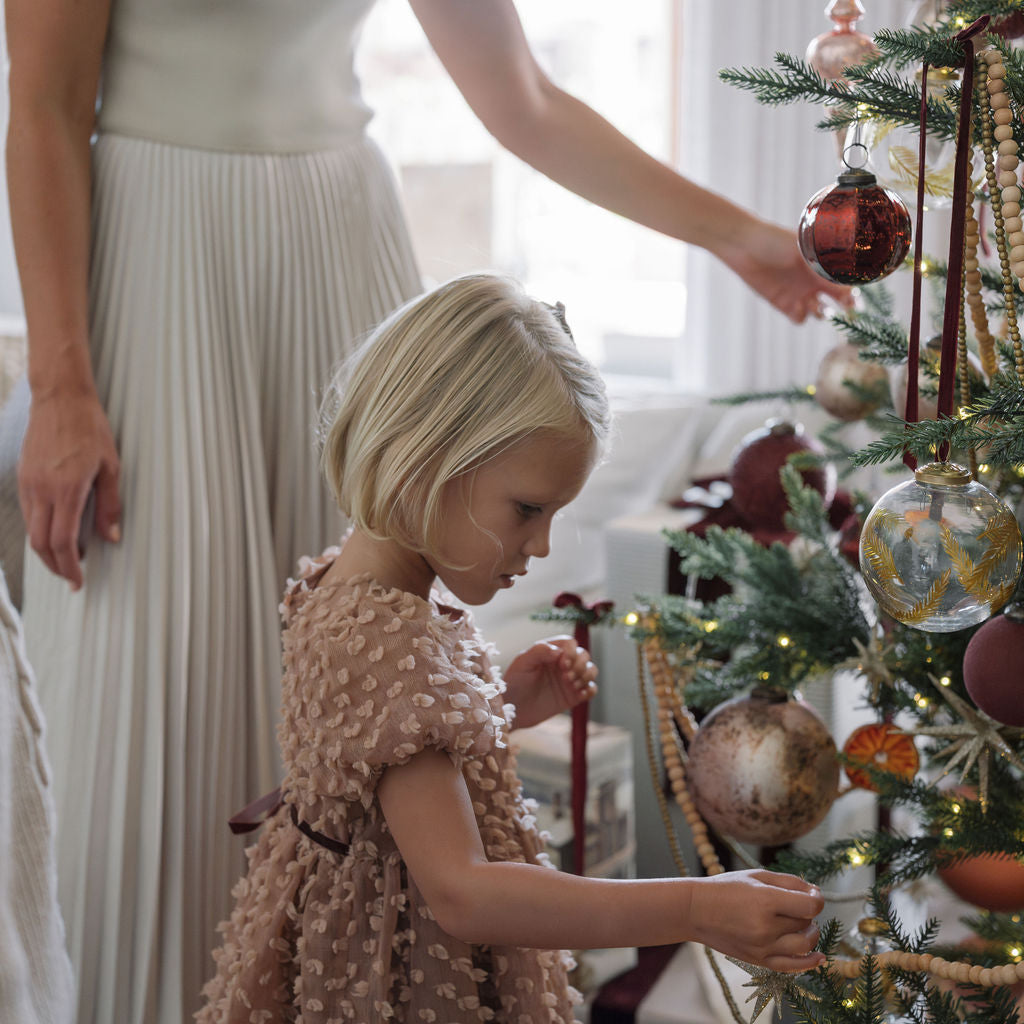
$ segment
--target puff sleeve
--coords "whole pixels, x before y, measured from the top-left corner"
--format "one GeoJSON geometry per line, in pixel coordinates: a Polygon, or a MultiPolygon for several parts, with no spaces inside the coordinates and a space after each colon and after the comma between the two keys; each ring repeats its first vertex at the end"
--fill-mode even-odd
{"type": "Polygon", "coordinates": [[[315,633],[301,657],[305,663],[292,673],[297,688],[291,737],[283,737],[285,758],[293,761],[296,796],[309,806],[326,798],[361,802],[367,808],[373,802],[375,785],[386,766],[403,764],[427,747],[445,750],[459,768],[466,758],[483,758],[497,746],[504,746],[507,727],[501,704],[503,685],[494,673],[481,671],[472,637],[423,601],[406,593],[374,587],[355,595],[349,612],[315,633]]]}

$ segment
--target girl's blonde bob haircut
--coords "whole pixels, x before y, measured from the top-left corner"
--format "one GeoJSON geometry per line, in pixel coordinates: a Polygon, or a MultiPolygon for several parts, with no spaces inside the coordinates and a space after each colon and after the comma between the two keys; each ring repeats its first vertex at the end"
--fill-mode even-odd
{"type": "Polygon", "coordinates": [[[560,311],[528,297],[514,280],[490,273],[458,277],[401,307],[374,331],[334,380],[325,403],[325,431],[321,466],[342,510],[356,527],[379,539],[393,539],[415,551],[432,552],[440,521],[442,492],[448,483],[533,434],[552,435],[552,443],[594,442],[602,449],[609,433],[610,415],[603,381],[594,367],[578,353],[560,311]]]}

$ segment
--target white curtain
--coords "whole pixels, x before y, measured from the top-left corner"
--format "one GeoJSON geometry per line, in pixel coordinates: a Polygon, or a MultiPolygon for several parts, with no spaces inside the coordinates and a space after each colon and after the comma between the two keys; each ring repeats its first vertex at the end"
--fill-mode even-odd
{"type": "MultiPolygon", "coordinates": [[[[761,105],[752,94],[720,82],[717,72],[724,67],[762,67],[771,65],[777,51],[803,56],[809,40],[833,27],[824,12],[827,0],[677,0],[683,4],[683,38],[682,170],[690,177],[767,218],[795,228],[805,203],[816,191],[835,180],[839,165],[834,138],[813,128],[824,112],[821,107],[804,102],[776,107],[761,105]]],[[[706,367],[694,368],[713,394],[812,383],[821,355],[840,339],[827,321],[797,327],[757,298],[728,269],[694,248],[687,257],[687,336],[695,342],[686,349],[705,353],[706,367]]],[[[870,34],[883,27],[903,27],[913,5],[907,0],[863,0],[866,13],[857,28],[870,34]]],[[[909,275],[895,278],[896,288],[909,283],[909,275]]]]}

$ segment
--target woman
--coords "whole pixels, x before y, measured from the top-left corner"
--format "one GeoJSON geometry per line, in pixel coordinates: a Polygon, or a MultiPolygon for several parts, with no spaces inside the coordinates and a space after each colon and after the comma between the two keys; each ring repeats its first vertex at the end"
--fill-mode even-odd
{"type": "MultiPolygon", "coordinates": [[[[79,1022],[179,1022],[195,1005],[241,852],[220,824],[233,810],[277,782],[273,728],[279,660],[276,609],[282,584],[298,555],[337,539],[340,524],[317,479],[313,432],[317,389],[357,337],[420,287],[389,170],[363,131],[369,117],[351,68],[355,37],[371,0],[304,0],[303,5],[219,0],[199,6],[177,0],[7,0],[11,109],[7,157],[14,237],[30,338],[29,377],[33,400],[19,471],[21,504],[35,558],[26,571],[25,628],[51,733],[59,827],[61,898],[79,990],[79,1022]]],[[[846,294],[811,274],[791,235],[673,173],[547,79],[533,59],[511,0],[409,0],[439,57],[481,121],[511,151],[569,189],[633,220],[711,251],[796,322],[817,311],[820,293],[846,294]]]]}

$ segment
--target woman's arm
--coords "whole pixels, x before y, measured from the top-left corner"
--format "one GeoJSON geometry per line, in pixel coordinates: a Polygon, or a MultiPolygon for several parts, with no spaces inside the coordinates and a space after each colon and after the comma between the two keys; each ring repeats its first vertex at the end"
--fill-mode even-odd
{"type": "Polygon", "coordinates": [[[463,941],[540,948],[592,948],[650,945],[695,940],[743,960],[786,972],[813,969],[823,958],[820,953],[810,954],[819,934],[812,918],[824,908],[817,889],[792,876],[763,871],[729,873],[712,878],[643,880],[601,880],[570,875],[537,865],[487,861],[465,781],[445,753],[430,749],[417,755],[405,766],[387,768],[377,790],[384,814],[410,873],[442,928],[463,941]]]}
{"type": "Polygon", "coordinates": [[[800,256],[793,233],[767,222],[718,195],[686,179],[639,148],[592,109],[554,85],[535,62],[512,0],[410,0],[411,6],[439,58],[477,116],[501,144],[546,176],[598,205],[662,233],[705,248],[743,277],[752,288],[797,322],[818,311],[818,293],[826,293],[846,303],[850,290],[818,277],[800,256]]]}
{"type": "Polygon", "coordinates": [[[90,225],[90,149],[102,52],[109,14],[109,0],[7,0],[5,14],[10,67],[10,111],[6,159],[13,236],[29,335],[29,382],[32,394],[30,418],[19,467],[20,498],[31,545],[51,570],[68,579],[75,590],[82,584],[78,547],[79,521],[91,487],[96,486],[96,529],[109,540],[116,540],[120,510],[117,489],[118,459],[110,429],[96,394],[89,355],[87,286],[90,225]]]}

